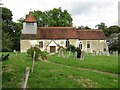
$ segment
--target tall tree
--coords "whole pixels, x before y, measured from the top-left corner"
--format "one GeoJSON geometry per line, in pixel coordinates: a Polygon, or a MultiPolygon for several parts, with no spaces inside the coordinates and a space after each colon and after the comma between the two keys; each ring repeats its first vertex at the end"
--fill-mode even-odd
{"type": "Polygon", "coordinates": [[[118,42],[118,35],[120,35],[120,33],[118,34],[114,33],[110,35],[107,39],[109,50],[112,54],[113,51],[117,52],[115,51],[118,51],[119,47],[118,42]]]}
{"type": "Polygon", "coordinates": [[[96,27],[99,29],[105,30],[107,27],[105,24],[106,23],[101,22],[101,23],[95,26],[96,27]]]}
{"type": "Polygon", "coordinates": [[[87,30],[92,29],[90,27],[81,25],[82,26],[78,26],[78,29],[85,29],[87,30]]]}
{"type": "Polygon", "coordinates": [[[120,31],[120,27],[116,25],[112,25],[114,26],[111,26],[103,30],[106,36],[107,37],[111,36],[111,34],[115,33],[119,33],[120,31]]]}
{"type": "Polygon", "coordinates": [[[16,50],[20,50],[20,35],[22,26],[21,28],[22,23],[21,25],[21,23],[16,23],[12,21],[12,12],[7,8],[1,7],[2,9],[2,18],[3,18],[1,22],[2,22],[2,38],[3,36],[2,41],[2,47],[3,45],[2,51],[7,51],[16,50]]]}
{"type": "Polygon", "coordinates": [[[3,7],[1,7],[0,8],[2,8],[2,17],[3,21],[10,22],[12,20],[12,16],[13,16],[11,11],[7,8],[3,7]]]}
{"type": "Polygon", "coordinates": [[[64,26],[62,27],[67,26],[72,26],[72,18],[70,14],[69,14],[67,10],[62,11],[61,8],[54,8],[54,9],[47,11],[41,12],[43,11],[33,11],[32,13],[36,18],[38,22],[38,26],[46,26],[44,25],[51,26],[64,26]]]}
{"type": "Polygon", "coordinates": [[[13,39],[9,33],[2,33],[2,51],[12,51],[13,45],[13,39]]]}

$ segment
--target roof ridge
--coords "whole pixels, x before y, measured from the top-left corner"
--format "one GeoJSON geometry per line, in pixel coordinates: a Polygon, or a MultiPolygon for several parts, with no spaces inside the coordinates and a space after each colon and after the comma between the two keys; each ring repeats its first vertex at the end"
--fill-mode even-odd
{"type": "Polygon", "coordinates": [[[88,30],[84,29],[77,29],[77,31],[103,31],[100,29],[94,29],[96,30],[92,29],[88,30]]]}
{"type": "Polygon", "coordinates": [[[37,27],[40,28],[75,28],[73,27],[37,27]]]}

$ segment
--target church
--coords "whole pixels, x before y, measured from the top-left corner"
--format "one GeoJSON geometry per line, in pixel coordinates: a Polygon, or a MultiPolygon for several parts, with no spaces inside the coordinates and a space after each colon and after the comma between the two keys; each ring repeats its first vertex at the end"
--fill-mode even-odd
{"type": "Polygon", "coordinates": [[[21,35],[20,46],[20,47],[21,52],[26,52],[28,48],[30,48],[32,46],[38,45],[39,47],[42,51],[46,51],[50,53],[55,53],[59,52],[56,50],[61,46],[65,48],[66,48],[70,45],[74,45],[75,47],[79,47],[81,50],[86,52],[91,53],[95,50],[96,51],[103,51],[104,49],[108,50],[108,47],[106,41],[106,37],[103,31],[101,30],[79,30],[73,27],[47,27],[49,26],[42,27],[38,27],[37,25],[37,21],[34,16],[30,13],[26,16],[26,17],[23,22],[23,27],[21,35]]]}

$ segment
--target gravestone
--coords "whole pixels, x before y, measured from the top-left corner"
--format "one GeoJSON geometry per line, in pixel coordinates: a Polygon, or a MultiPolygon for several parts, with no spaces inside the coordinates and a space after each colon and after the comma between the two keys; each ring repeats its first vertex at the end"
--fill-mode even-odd
{"type": "Polygon", "coordinates": [[[103,55],[107,55],[107,51],[105,47],[103,50],[103,55]]]}
{"type": "Polygon", "coordinates": [[[84,60],[84,51],[81,51],[81,55],[80,60],[84,60]]]}
{"type": "Polygon", "coordinates": [[[60,50],[58,50],[58,57],[60,57],[60,50]]]}
{"type": "Polygon", "coordinates": [[[69,52],[69,58],[71,54],[71,48],[69,52]]]}
{"type": "Polygon", "coordinates": [[[92,56],[95,56],[95,50],[92,51],[92,56]]]}
{"type": "Polygon", "coordinates": [[[70,52],[66,51],[66,58],[69,58],[69,53],[70,52]]]}
{"type": "Polygon", "coordinates": [[[96,55],[98,56],[99,55],[99,51],[96,51],[96,55]]]}
{"type": "Polygon", "coordinates": [[[107,56],[110,56],[109,51],[107,52],[107,56]]]}
{"type": "Polygon", "coordinates": [[[62,51],[62,57],[65,58],[65,56],[63,50],[62,51]]]}
{"type": "Polygon", "coordinates": [[[75,52],[74,57],[76,60],[77,58],[77,52],[75,52]]]}
{"type": "Polygon", "coordinates": [[[99,55],[101,55],[101,51],[99,51],[99,55]]]}
{"type": "Polygon", "coordinates": [[[58,57],[61,57],[62,55],[62,48],[60,48],[58,52],[58,57]]]}

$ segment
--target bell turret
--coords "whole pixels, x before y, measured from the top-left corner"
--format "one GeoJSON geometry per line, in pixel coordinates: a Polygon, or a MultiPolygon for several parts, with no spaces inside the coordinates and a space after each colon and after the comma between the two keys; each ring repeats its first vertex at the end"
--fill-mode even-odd
{"type": "Polygon", "coordinates": [[[31,12],[27,15],[26,16],[26,17],[23,22],[23,27],[22,34],[36,34],[37,32],[37,21],[34,16],[33,16],[31,12]]]}

